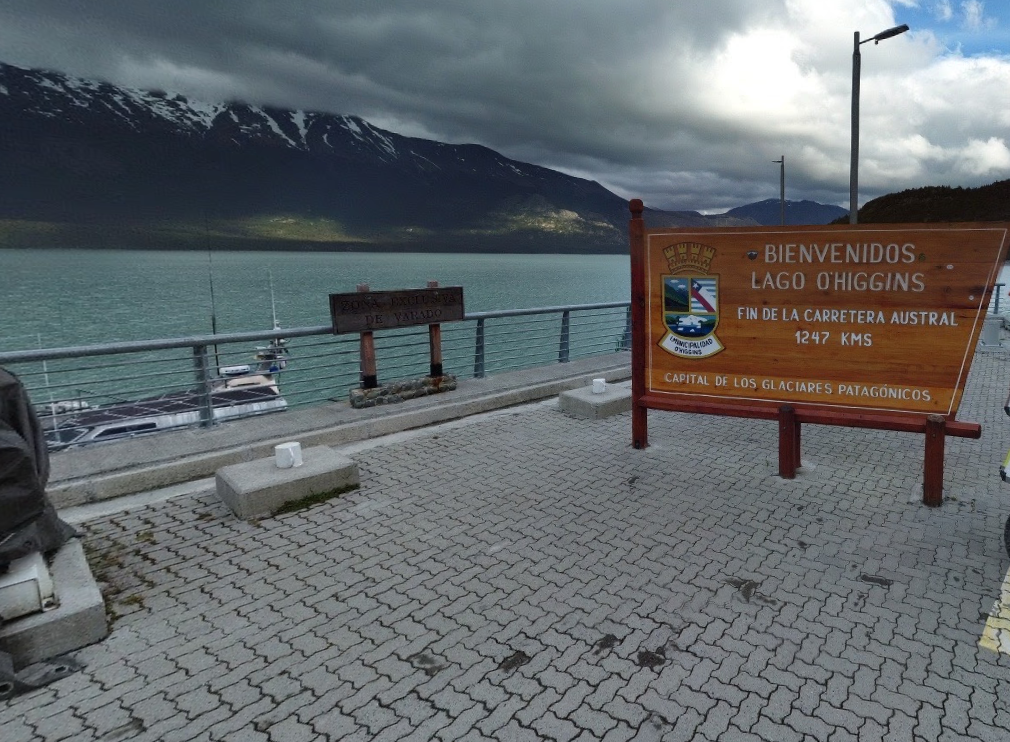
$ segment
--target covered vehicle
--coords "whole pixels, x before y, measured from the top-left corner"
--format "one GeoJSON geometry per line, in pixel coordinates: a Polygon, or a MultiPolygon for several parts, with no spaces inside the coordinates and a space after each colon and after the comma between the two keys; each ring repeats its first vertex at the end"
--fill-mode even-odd
{"type": "Polygon", "coordinates": [[[50,555],[75,535],[74,529],[60,519],[45,492],[49,474],[49,456],[40,423],[24,387],[15,375],[0,367],[0,574],[6,571],[11,562],[36,551],[50,555]]]}

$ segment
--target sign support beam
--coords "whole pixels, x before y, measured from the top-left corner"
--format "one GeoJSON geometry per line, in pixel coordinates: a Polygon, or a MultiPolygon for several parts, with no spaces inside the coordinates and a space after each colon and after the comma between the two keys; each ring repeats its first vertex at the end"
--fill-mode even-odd
{"type": "Polygon", "coordinates": [[[942,503],[942,492],[944,465],[945,433],[946,422],[944,417],[939,415],[930,415],[926,418],[924,465],[923,504],[929,507],[939,507],[942,503]]]}
{"type": "Polygon", "coordinates": [[[645,227],[643,218],[644,204],[640,199],[633,199],[630,203],[632,218],[630,223],[631,291],[632,361],[632,417],[633,447],[641,450],[648,446],[647,406],[642,401],[645,394],[645,384],[646,364],[645,353],[646,347],[645,328],[646,322],[645,245],[644,239],[645,227]]]}
{"type": "Polygon", "coordinates": [[[795,479],[796,471],[800,465],[800,424],[796,417],[795,409],[788,405],[784,405],[778,409],[779,429],[779,476],[784,479],[795,479]]]}

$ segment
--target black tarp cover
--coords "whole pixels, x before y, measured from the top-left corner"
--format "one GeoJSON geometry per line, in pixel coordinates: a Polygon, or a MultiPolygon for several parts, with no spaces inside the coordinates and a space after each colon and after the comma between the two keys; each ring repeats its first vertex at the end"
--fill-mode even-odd
{"type": "Polygon", "coordinates": [[[49,455],[39,420],[20,381],[7,370],[0,368],[0,572],[5,571],[10,562],[34,551],[39,551],[47,554],[56,550],[75,534],[74,530],[60,519],[45,493],[49,475],[49,455]]]}

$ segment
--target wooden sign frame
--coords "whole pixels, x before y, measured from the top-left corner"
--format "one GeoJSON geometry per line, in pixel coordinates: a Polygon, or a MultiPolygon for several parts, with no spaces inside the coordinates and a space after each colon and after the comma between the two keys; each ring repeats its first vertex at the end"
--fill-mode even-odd
{"type": "Polygon", "coordinates": [[[421,325],[429,325],[462,320],[465,315],[463,299],[463,288],[459,286],[439,287],[437,282],[429,282],[435,284],[423,289],[406,289],[387,291],[363,291],[329,295],[330,314],[334,334],[382,330],[421,325]]]}
{"type": "Polygon", "coordinates": [[[648,446],[648,409],[779,420],[779,475],[791,479],[800,465],[800,425],[808,423],[925,433],[924,503],[941,504],[944,436],[980,438],[981,425],[954,420],[995,281],[1006,252],[1010,230],[1003,224],[866,225],[646,230],[640,199],[629,203],[632,301],[632,436],[635,449],[648,446]],[[908,372],[919,351],[938,361],[919,377],[908,372]],[[782,368],[800,368],[784,381],[782,368]]]}

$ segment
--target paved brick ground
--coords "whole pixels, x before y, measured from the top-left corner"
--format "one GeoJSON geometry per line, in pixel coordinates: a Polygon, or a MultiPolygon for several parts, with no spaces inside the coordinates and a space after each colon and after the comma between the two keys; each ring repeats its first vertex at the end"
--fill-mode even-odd
{"type": "Polygon", "coordinates": [[[979,354],[960,418],[984,423],[983,441],[948,441],[945,505],[933,510],[920,505],[922,436],[807,426],[803,431],[805,468],[794,482],[776,478],[776,424],[650,412],[650,449],[631,449],[629,414],[599,421],[574,421],[547,402],[398,440],[355,455],[363,471],[360,491],[310,509],[249,525],[234,519],[209,491],[87,523],[86,542],[93,568],[105,583],[114,628],[107,641],[76,653],[86,670],[0,707],[2,742],[29,740],[526,740],[1005,740],[1010,738],[1010,658],[978,647],[983,625],[1008,567],[1001,534],[1010,505],[996,471],[1010,439],[1010,421],[1000,410],[1010,379],[1010,355],[979,354]]]}

